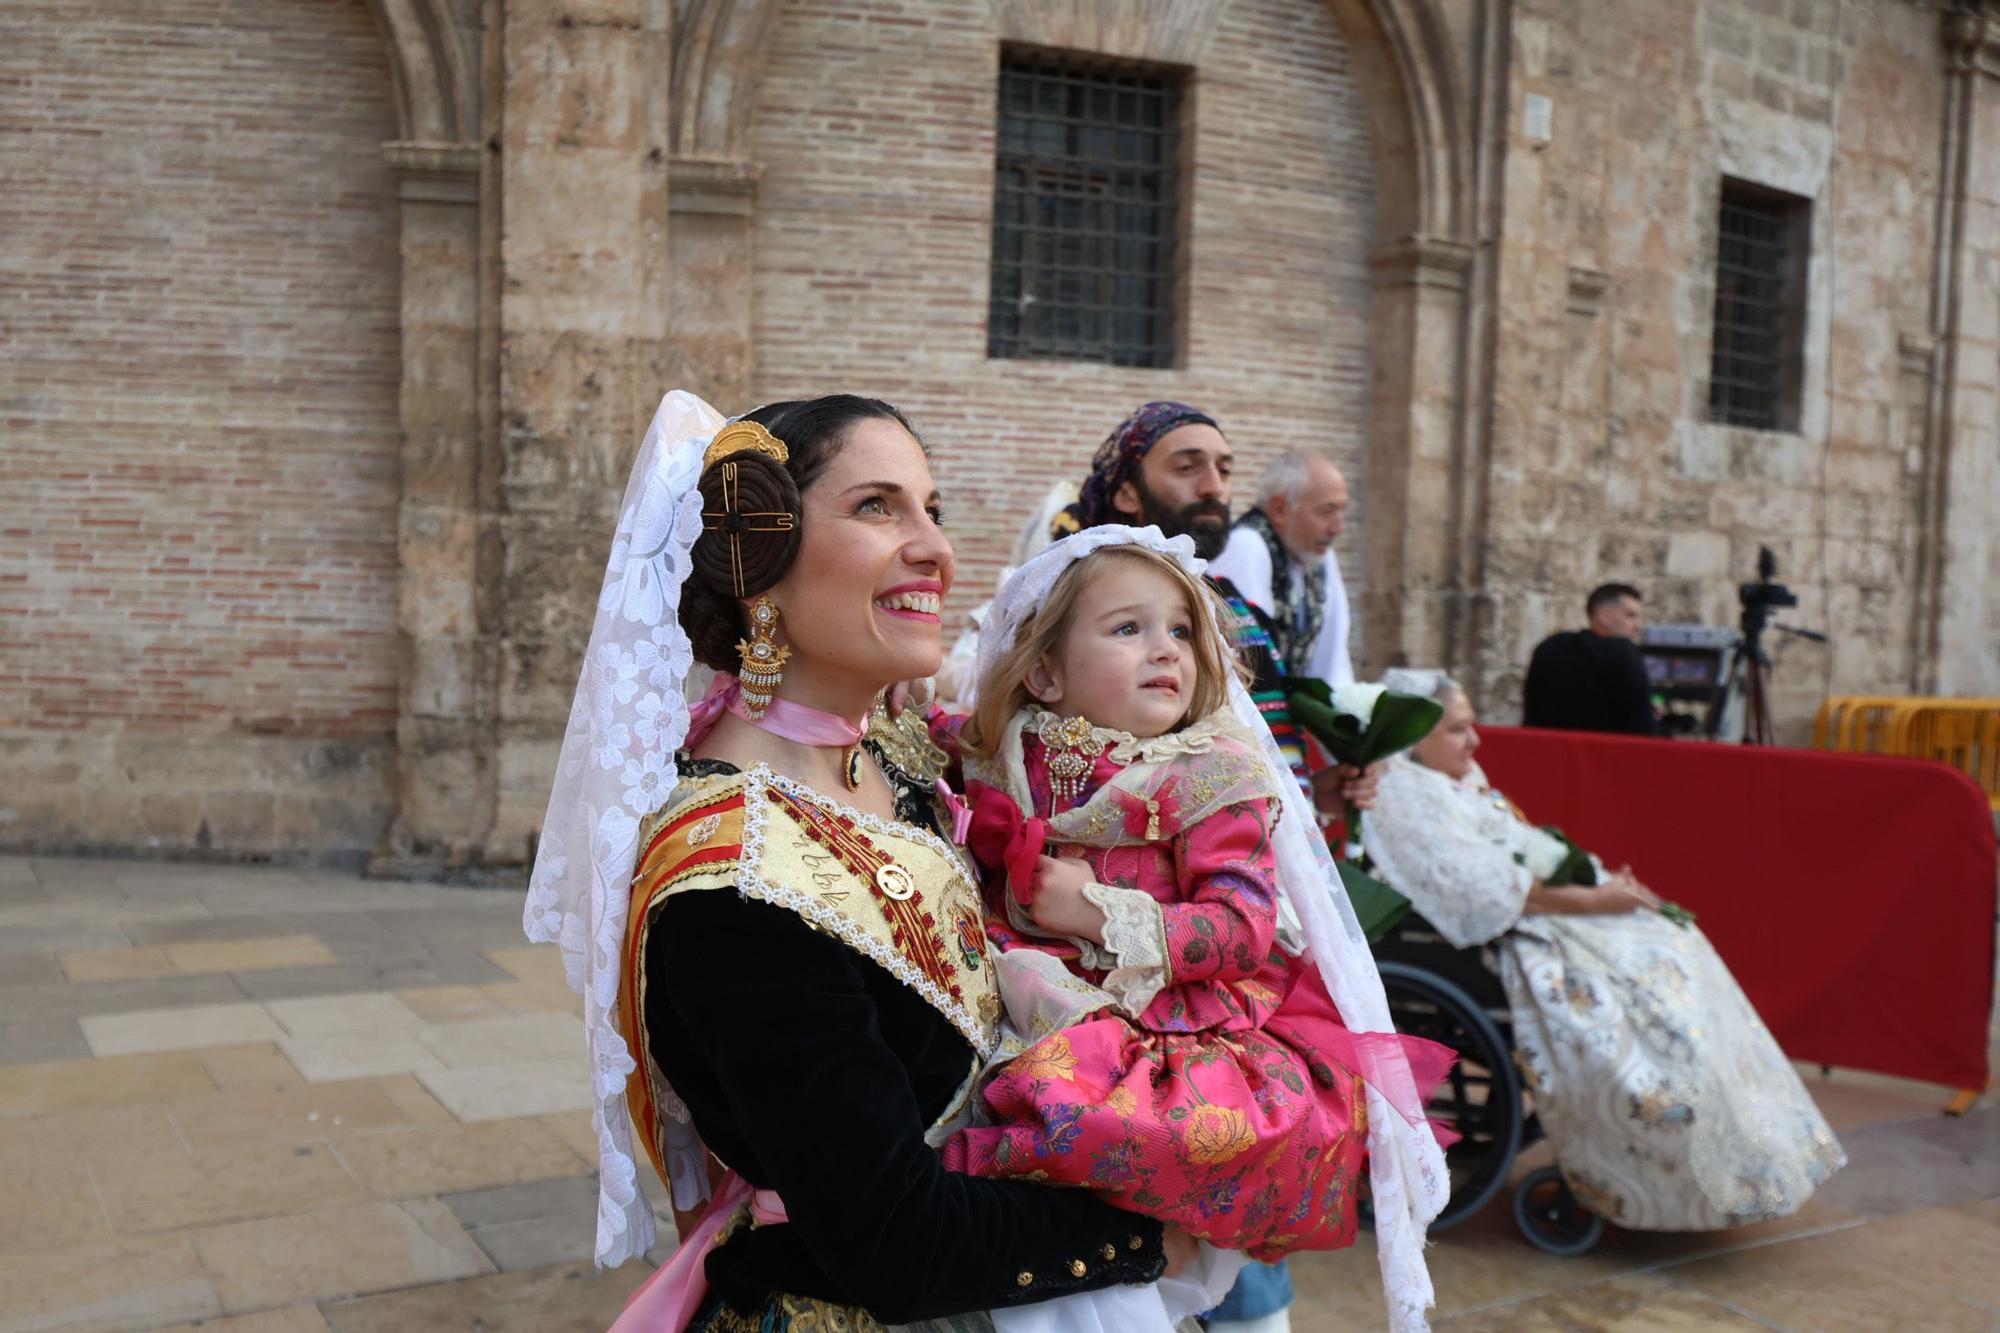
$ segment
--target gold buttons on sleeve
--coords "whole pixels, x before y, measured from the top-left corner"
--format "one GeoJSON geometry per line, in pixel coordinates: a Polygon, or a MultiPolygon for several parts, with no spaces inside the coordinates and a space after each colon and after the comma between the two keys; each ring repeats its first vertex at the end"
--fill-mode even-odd
{"type": "Polygon", "coordinates": [[[1031,1271],[1026,1270],[1022,1270],[1017,1276],[1016,1280],[1017,1286],[1024,1288],[1030,1286],[1034,1280],[1034,1276],[1031,1271]]]}
{"type": "Polygon", "coordinates": [[[1129,1245],[1134,1252],[1142,1249],[1144,1243],[1142,1237],[1138,1235],[1130,1236],[1129,1245]]]}
{"type": "Polygon", "coordinates": [[[1107,1262],[1115,1259],[1117,1255],[1115,1246],[1107,1242],[1102,1248],[1102,1256],[1107,1262]]]}
{"type": "Polygon", "coordinates": [[[1087,1273],[1087,1266],[1081,1259],[1072,1259],[1069,1263],[1068,1268],[1071,1275],[1077,1278],[1083,1278],[1087,1273]]]}

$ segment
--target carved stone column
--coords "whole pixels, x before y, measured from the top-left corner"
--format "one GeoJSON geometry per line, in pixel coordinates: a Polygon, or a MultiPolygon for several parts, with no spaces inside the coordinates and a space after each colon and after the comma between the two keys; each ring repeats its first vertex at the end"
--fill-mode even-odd
{"type": "Polygon", "coordinates": [[[1462,478],[1453,468],[1465,348],[1460,329],[1475,257],[1471,245],[1411,235],[1378,247],[1369,259],[1375,282],[1372,312],[1373,340],[1368,495],[1375,518],[1367,525],[1367,586],[1360,598],[1360,618],[1369,659],[1357,664],[1366,676],[1393,664],[1445,664],[1449,645],[1448,618],[1455,597],[1453,539],[1462,478]]]}
{"type": "Polygon", "coordinates": [[[744,161],[675,158],[669,168],[669,203],[673,240],[668,299],[673,315],[667,335],[667,383],[696,391],[727,414],[746,410],[752,383],[752,233],[759,168],[744,161]]]}
{"type": "Polygon", "coordinates": [[[2000,533],[2000,391],[2000,4],[1975,0],[1944,20],[1947,114],[1935,301],[1938,377],[1926,480],[1919,596],[1929,622],[1918,626],[1919,686],[1927,692],[1991,694],[2000,688],[2000,533]]]}
{"type": "Polygon", "coordinates": [[[492,722],[476,605],[479,582],[479,274],[481,153],[476,145],[397,142],[384,148],[398,178],[402,227],[401,498],[399,508],[400,604],[400,708],[397,726],[397,816],[371,858],[370,873],[432,878],[476,864],[494,810],[491,768],[492,722]]]}

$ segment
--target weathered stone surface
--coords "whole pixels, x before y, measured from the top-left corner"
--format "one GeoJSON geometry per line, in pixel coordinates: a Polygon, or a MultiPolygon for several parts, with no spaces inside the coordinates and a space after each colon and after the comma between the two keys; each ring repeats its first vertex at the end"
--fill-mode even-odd
{"type": "Polygon", "coordinates": [[[23,630],[0,649],[0,847],[370,862],[381,875],[515,877],[533,850],[626,468],[659,394],[680,383],[737,412],[759,399],[853,388],[899,401],[931,441],[960,559],[952,615],[987,595],[1024,512],[1139,401],[1182,396],[1216,411],[1237,447],[1240,511],[1271,451],[1309,443],[1343,462],[1357,501],[1341,552],[1356,614],[1356,662],[1443,661],[1504,721],[1534,641],[1577,620],[1584,591],[1611,577],[1640,583],[1654,618],[1726,623],[1763,542],[1833,646],[1793,645],[1774,684],[1781,732],[1796,737],[1824,691],[2000,691],[2000,83],[2000,22],[1900,0],[1767,3],[1516,0],[1499,50],[1485,2],[1011,0],[375,5],[267,24],[177,0],[128,25],[107,5],[34,2],[20,23],[102,36],[57,102],[49,69],[9,86],[0,272],[61,276],[0,281],[21,322],[0,382],[10,412],[7,526],[28,538],[0,575],[0,611],[23,630]],[[1007,41],[1190,68],[1180,355],[1163,371],[986,356],[998,45],[1007,41]],[[1707,420],[1719,181],[1728,176],[1811,200],[1803,391],[1795,431],[1744,431],[1707,420]],[[112,126],[89,152],[55,149],[57,124],[112,126]],[[146,216],[172,231],[175,247],[135,244],[119,219],[146,216]],[[155,135],[126,128],[136,96],[174,109],[155,135]],[[1549,138],[1527,138],[1520,98],[1550,99],[1549,138]],[[161,100],[148,79],[201,94],[161,100]]]}

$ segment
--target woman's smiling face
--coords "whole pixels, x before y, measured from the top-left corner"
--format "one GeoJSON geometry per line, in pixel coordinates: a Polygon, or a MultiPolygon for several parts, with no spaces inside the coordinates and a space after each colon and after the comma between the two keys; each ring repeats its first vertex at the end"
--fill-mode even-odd
{"type": "Polygon", "coordinates": [[[802,497],[803,519],[800,547],[791,569],[768,593],[781,612],[780,640],[794,648],[781,696],[817,695],[813,682],[839,679],[880,689],[899,681],[934,675],[942,663],[941,606],[955,575],[955,555],[941,528],[940,503],[928,460],[916,439],[895,420],[871,418],[854,423],[824,469],[802,497]]]}

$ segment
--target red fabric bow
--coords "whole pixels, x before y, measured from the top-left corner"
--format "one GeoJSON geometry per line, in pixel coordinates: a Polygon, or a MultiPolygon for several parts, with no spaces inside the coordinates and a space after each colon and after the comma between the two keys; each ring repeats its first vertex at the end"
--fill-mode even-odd
{"type": "Polygon", "coordinates": [[[973,804],[968,844],[975,856],[987,867],[1004,867],[1009,888],[1018,902],[1025,906],[1032,902],[1036,862],[1045,849],[1048,833],[1048,821],[1038,818],[1024,818],[1019,806],[1004,792],[981,783],[969,783],[967,790],[973,804]]]}
{"type": "Polygon", "coordinates": [[[1150,803],[1147,799],[1114,786],[1109,789],[1125,813],[1123,830],[1127,836],[1152,841],[1176,836],[1180,828],[1180,813],[1178,799],[1175,793],[1179,778],[1170,778],[1156,789],[1150,803]]]}

